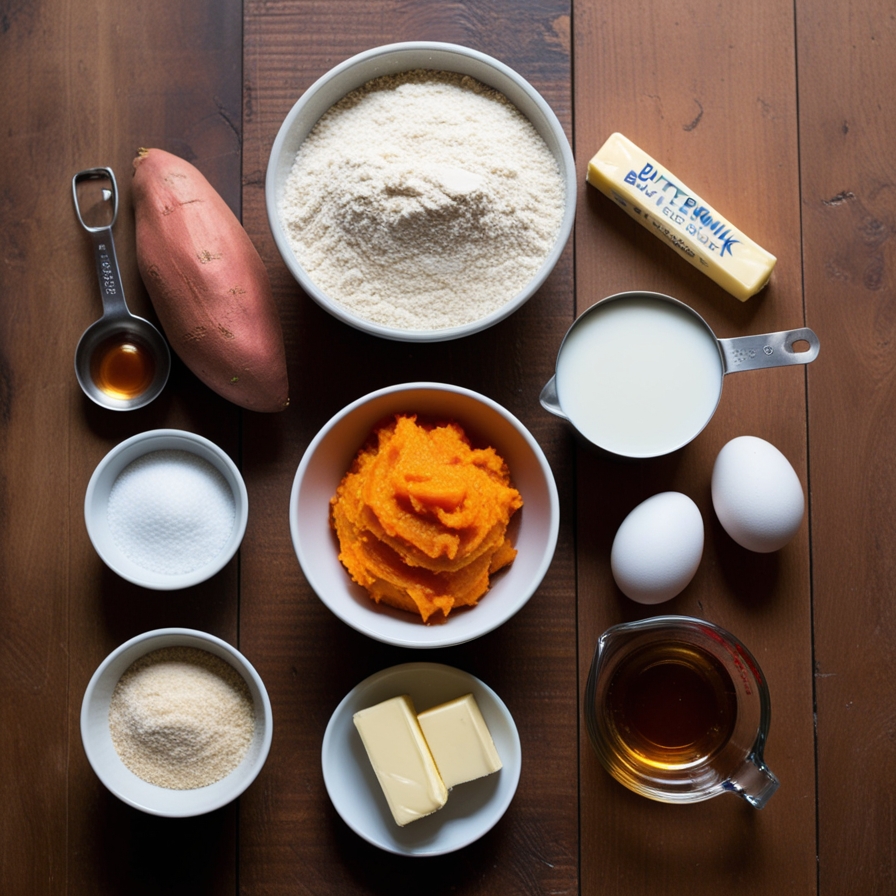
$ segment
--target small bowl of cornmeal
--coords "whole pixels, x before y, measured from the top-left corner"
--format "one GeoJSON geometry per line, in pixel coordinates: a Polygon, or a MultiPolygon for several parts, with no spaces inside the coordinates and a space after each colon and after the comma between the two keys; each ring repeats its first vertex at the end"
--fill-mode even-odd
{"type": "Polygon", "coordinates": [[[437,42],[406,42],[372,48],[340,63],[309,86],[287,115],[273,144],[266,176],[266,202],[272,235],[286,266],[308,296],[341,321],[368,333],[393,340],[427,342],[453,339],[484,330],[516,311],[540,288],[559,260],[573,226],[577,185],[573,155],[561,123],[539,92],[516,72],[498,60],[467,47],[437,42]]]}
{"type": "Polygon", "coordinates": [[[249,660],[227,642],[208,633],[189,629],[171,628],[146,632],[117,647],[97,668],[85,690],[80,717],[82,744],[91,767],[108,790],[128,805],[156,816],[185,817],[206,814],[234,801],[254,781],[266,761],[272,738],[272,711],[265,685],[249,660]]]}

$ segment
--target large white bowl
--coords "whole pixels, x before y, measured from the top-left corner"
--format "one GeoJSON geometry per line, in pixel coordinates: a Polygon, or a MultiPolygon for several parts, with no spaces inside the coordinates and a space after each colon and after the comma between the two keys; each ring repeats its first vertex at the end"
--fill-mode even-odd
{"type": "Polygon", "coordinates": [[[481,331],[501,321],[520,307],[539,289],[555,266],[568,240],[574,222],[577,183],[574,158],[563,128],[552,109],[532,85],[505,64],[476,50],[453,44],[433,42],[406,42],[376,47],[343,61],[309,87],[288,113],[273,143],[266,175],[265,194],[269,224],[277,247],[287,267],[306,293],[321,306],[340,320],[360,330],[388,339],[421,342],[447,341],[481,331]],[[319,119],[339,100],[371,79],[415,69],[448,71],[470,76],[504,94],[530,121],[556,159],[566,190],[565,209],[557,237],[550,253],[527,286],[501,308],[478,320],[458,327],[429,330],[411,330],[385,326],[363,319],[332,299],[318,287],[295,256],[281,219],[279,209],[286,182],[300,146],[319,119]]]}
{"type": "Polygon", "coordinates": [[[298,467],[291,490],[289,512],[291,535],[298,560],[307,580],[325,605],[349,626],[379,641],[408,648],[439,648],[467,642],[494,630],[517,613],[537,590],[553,559],[559,528],[559,499],[551,469],[539,445],[521,422],[500,405],[483,395],[457,386],[426,382],[395,385],[363,396],[335,415],[311,441],[298,467]],[[491,587],[475,607],[452,611],[445,622],[424,625],[416,615],[373,603],[365,589],[354,583],[338,558],[338,541],[330,524],[330,500],[374,426],[386,416],[401,411],[456,420],[476,444],[492,445],[507,463],[514,486],[520,491],[525,505],[512,517],[509,533],[519,554],[510,566],[493,576],[491,587]]]}
{"type": "Polygon", "coordinates": [[[206,580],[221,570],[233,558],[241,543],[248,521],[248,495],[244,481],[236,465],[221,448],[206,438],[190,432],[172,429],[160,429],[140,433],[118,444],[99,463],[89,481],[85,497],[85,521],[89,537],[98,554],[107,566],[123,578],[142,587],[157,590],[170,590],[186,588],[206,580]],[[167,574],[143,567],[121,550],[109,525],[108,512],[110,493],[117,479],[128,465],[142,456],[160,450],[175,450],[188,452],[208,462],[222,475],[229,486],[234,500],[235,516],[230,536],[220,553],[205,564],[187,573],[167,574]]]}
{"type": "Polygon", "coordinates": [[[392,853],[419,857],[441,855],[461,849],[484,835],[502,818],[516,793],[521,771],[521,743],[515,723],[507,707],[493,690],[473,675],[459,669],[436,663],[415,662],[399,665],[374,674],[357,685],[337,706],[326,729],[322,746],[322,768],[326,788],[336,810],[353,831],[373,845],[392,853]],[[467,694],[473,693],[504,766],[497,773],[452,788],[445,806],[433,814],[402,827],[395,823],[353,721],[354,712],[402,694],[410,695],[418,712],[467,694]]]}
{"type": "Polygon", "coordinates": [[[80,721],[82,742],[88,761],[102,783],[116,796],[129,805],[149,814],[168,817],[185,817],[205,814],[226,805],[243,793],[261,771],[270,749],[273,727],[271,704],[263,681],[254,668],[240,652],[223,640],[210,634],[189,629],[167,628],[152,631],[136,636],[118,647],[99,666],[88,683],[82,703],[80,721]],[[123,763],[113,745],[109,724],[109,711],[112,694],[120,678],[133,663],[150,652],[167,647],[187,647],[205,650],[229,663],[244,679],[252,697],[255,713],[255,733],[247,753],[240,765],[224,778],[208,786],[189,790],[176,790],[160,787],[142,780],[123,763]]]}

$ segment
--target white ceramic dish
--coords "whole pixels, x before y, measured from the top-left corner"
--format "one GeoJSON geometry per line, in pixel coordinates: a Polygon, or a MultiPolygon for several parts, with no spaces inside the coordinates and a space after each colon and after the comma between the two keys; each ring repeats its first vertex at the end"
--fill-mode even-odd
{"type": "Polygon", "coordinates": [[[523,305],[542,285],[556,264],[568,240],[574,222],[577,182],[574,158],[562,126],[546,101],[525,79],[500,61],[467,47],[439,42],[407,42],[376,47],[345,60],[325,74],[309,87],[288,113],[272,146],[266,177],[265,193],[269,224],[277,247],[287,267],[306,293],[323,308],[347,324],[374,335],[395,340],[424,342],[445,341],[479,332],[501,321],[523,305]],[[566,188],[566,203],[558,235],[552,250],[528,285],[500,309],[478,320],[462,326],[435,330],[407,330],[377,324],[359,317],[332,299],[318,287],[298,261],[291,247],[280,217],[279,208],[285,185],[300,145],[327,110],[348,93],[377,77],[396,74],[418,68],[459,73],[473,77],[503,93],[531,122],[556,159],[566,188]]]}
{"type": "Polygon", "coordinates": [[[461,387],[436,383],[412,383],[391,386],[360,398],[335,415],[309,444],[295,475],[290,498],[289,512],[291,535],[296,554],[306,578],[325,605],[348,625],[378,641],[409,648],[433,648],[450,646],[473,640],[497,628],[521,609],[538,588],[552,561],[559,529],[559,499],[550,466],[537,442],[519,420],[491,399],[461,387]],[[453,611],[443,623],[424,625],[414,615],[373,603],[364,589],[353,582],[338,558],[338,542],[329,522],[329,502],[357,453],[376,424],[385,416],[401,411],[457,420],[474,442],[493,446],[507,463],[515,487],[520,491],[525,505],[512,517],[509,532],[518,554],[513,563],[493,577],[491,587],[475,607],[453,611]]]}
{"type": "Polygon", "coordinates": [[[88,484],[85,499],[85,520],[89,537],[98,554],[107,566],[127,581],[153,590],[169,590],[186,588],[206,580],[221,570],[232,558],[240,546],[248,521],[248,496],[244,481],[236,465],[222,449],[206,438],[189,432],[171,429],[160,429],[140,433],[124,441],[109,451],[96,468],[88,484]],[[121,550],[110,528],[108,516],[109,497],[116,480],[130,463],[149,453],[164,450],[176,450],[189,452],[206,461],[219,471],[231,489],[235,510],[234,524],[229,538],[217,556],[203,566],[182,574],[165,574],[141,566],[121,550]]]}
{"type": "Polygon", "coordinates": [[[396,666],[372,675],[354,688],[336,708],[325,731],[322,748],[322,767],[326,788],[336,810],[351,829],[368,842],[389,852],[417,857],[441,855],[461,849],[486,834],[504,815],[517,789],[521,768],[521,746],[517,729],[509,710],[494,691],[473,675],[447,665],[417,662],[396,666]],[[451,789],[446,805],[432,815],[402,827],[395,823],[353,721],[353,713],[399,694],[410,694],[418,712],[468,693],[474,695],[495,743],[504,768],[489,776],[451,789]]]}
{"type": "Polygon", "coordinates": [[[80,722],[82,742],[88,761],[101,782],[116,796],[129,805],[149,814],[168,817],[185,817],[205,814],[226,805],[241,795],[261,771],[270,749],[273,727],[271,704],[263,681],[248,660],[228,643],[210,634],[189,629],[169,628],[155,630],[136,636],[118,647],[100,664],[87,685],[81,707],[80,722]],[[239,766],[225,778],[208,786],[191,790],[172,790],[145,782],[124,765],[113,745],[109,725],[109,711],[112,694],[123,673],[139,658],[155,650],[175,646],[192,647],[207,651],[226,661],[241,674],[249,689],[255,709],[255,733],[247,754],[239,766]]]}

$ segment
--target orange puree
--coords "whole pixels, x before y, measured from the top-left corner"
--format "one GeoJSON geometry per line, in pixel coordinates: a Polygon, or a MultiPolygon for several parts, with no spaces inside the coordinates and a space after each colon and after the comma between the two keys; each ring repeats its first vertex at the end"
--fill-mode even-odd
{"type": "Polygon", "coordinates": [[[461,427],[455,423],[424,425],[413,415],[398,415],[377,427],[360,451],[331,501],[331,519],[340,543],[339,558],[355,582],[367,589],[372,599],[419,615],[425,623],[439,610],[445,618],[456,607],[473,606],[488,589],[490,574],[511,563],[517,554],[505,532],[511,516],[523,504],[519,492],[511,486],[507,466],[493,448],[473,449],[461,427]]]}

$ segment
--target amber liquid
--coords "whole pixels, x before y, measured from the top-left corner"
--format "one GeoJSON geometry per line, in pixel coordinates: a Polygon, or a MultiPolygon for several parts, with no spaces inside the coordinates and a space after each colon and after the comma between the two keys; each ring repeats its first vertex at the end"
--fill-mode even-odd
{"type": "Polygon", "coordinates": [[[708,761],[724,747],[733,731],[737,715],[737,698],[731,678],[718,660],[698,647],[682,642],[667,642],[645,646],[621,662],[610,684],[607,697],[607,716],[613,741],[622,761],[630,767],[642,766],[651,775],[667,770],[690,768],[708,761]]]}
{"type": "Polygon", "coordinates": [[[142,394],[152,384],[155,374],[155,365],[154,358],[148,347],[140,340],[129,334],[113,334],[98,345],[92,354],[90,369],[92,378],[97,387],[111,397],[122,399],[134,398],[142,394]]]}

